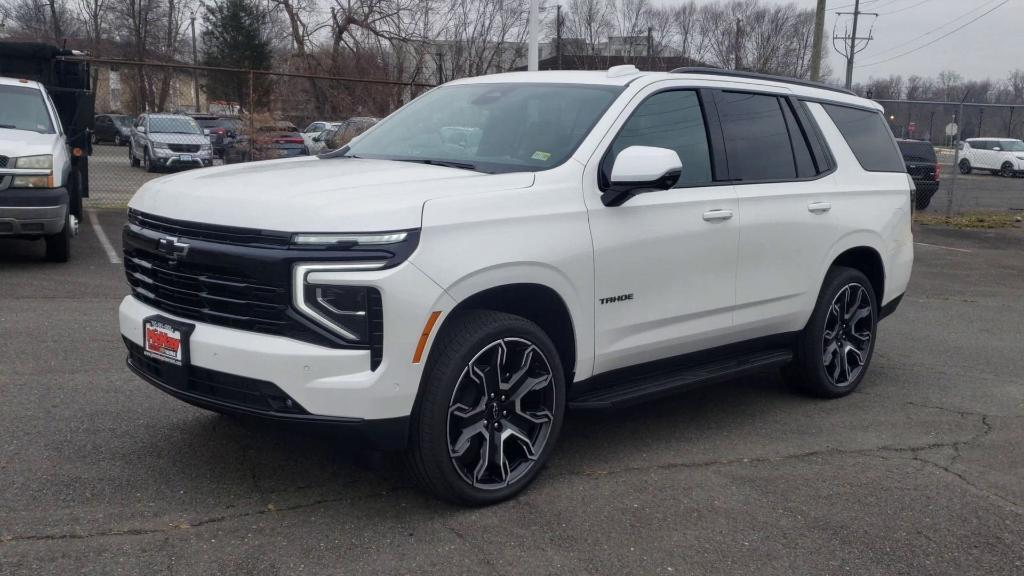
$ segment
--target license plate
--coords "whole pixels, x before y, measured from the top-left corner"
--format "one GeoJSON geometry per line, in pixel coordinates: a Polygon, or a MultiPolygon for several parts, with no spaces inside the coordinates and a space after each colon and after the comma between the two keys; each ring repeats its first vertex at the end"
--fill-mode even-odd
{"type": "Polygon", "coordinates": [[[191,162],[194,158],[190,155],[180,155],[180,160],[184,162],[191,162]]]}
{"type": "Polygon", "coordinates": [[[185,351],[184,335],[182,330],[156,319],[147,319],[144,323],[144,352],[146,356],[173,364],[177,366],[182,366],[185,358],[184,349],[185,351]]]}

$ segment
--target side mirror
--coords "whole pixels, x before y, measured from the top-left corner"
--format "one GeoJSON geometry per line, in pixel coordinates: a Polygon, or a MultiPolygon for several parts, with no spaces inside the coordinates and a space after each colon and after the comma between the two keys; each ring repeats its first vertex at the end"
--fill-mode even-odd
{"type": "Polygon", "coordinates": [[[139,126],[137,129],[138,132],[143,134],[146,133],[146,127],[144,126],[139,126]]]}
{"type": "Polygon", "coordinates": [[[206,137],[207,136],[210,134],[210,129],[203,129],[203,133],[206,137]]]}
{"type": "Polygon", "coordinates": [[[323,132],[312,137],[312,141],[317,142],[321,142],[323,139],[323,132]]]}
{"type": "Polygon", "coordinates": [[[644,191],[670,189],[677,183],[681,174],[682,164],[676,151],[664,148],[641,146],[630,146],[619,153],[614,161],[609,186],[602,194],[601,199],[603,204],[610,207],[619,206],[633,196],[644,191]]]}
{"type": "Polygon", "coordinates": [[[1001,151],[1001,147],[993,147],[992,150],[995,151],[1001,151]]]}

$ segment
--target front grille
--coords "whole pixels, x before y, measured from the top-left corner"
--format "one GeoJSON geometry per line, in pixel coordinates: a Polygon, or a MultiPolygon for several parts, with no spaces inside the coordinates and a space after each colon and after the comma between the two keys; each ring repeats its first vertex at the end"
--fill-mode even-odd
{"type": "Polygon", "coordinates": [[[183,153],[192,153],[197,152],[201,149],[199,144],[168,144],[170,150],[174,152],[183,153]]]}
{"type": "Polygon", "coordinates": [[[292,236],[286,233],[248,228],[198,223],[159,217],[130,209],[129,214],[130,223],[152,230],[173,236],[205,240],[234,245],[249,246],[288,247],[292,236]]]}
{"type": "Polygon", "coordinates": [[[5,156],[0,155],[0,168],[6,168],[8,164],[9,158],[5,156]]]}
{"type": "Polygon", "coordinates": [[[292,414],[309,414],[306,410],[272,382],[243,377],[196,366],[188,366],[187,377],[181,378],[181,368],[146,356],[141,346],[125,338],[125,343],[129,351],[129,359],[133,367],[166,386],[204,398],[255,410],[292,414]]]}
{"type": "Polygon", "coordinates": [[[174,264],[169,258],[132,250],[125,254],[125,273],[133,293],[140,300],[176,316],[244,330],[281,335],[287,335],[290,322],[288,316],[289,294],[285,287],[254,283],[251,279],[210,274],[196,268],[174,264]]]}

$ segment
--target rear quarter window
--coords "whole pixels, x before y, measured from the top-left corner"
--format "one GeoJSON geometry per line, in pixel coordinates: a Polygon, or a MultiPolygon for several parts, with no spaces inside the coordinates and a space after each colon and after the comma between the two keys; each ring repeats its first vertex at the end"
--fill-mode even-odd
{"type": "Polygon", "coordinates": [[[864,170],[875,172],[897,172],[902,173],[906,170],[901,154],[895,144],[894,138],[881,113],[831,104],[821,104],[846,140],[858,161],[864,170]]]}

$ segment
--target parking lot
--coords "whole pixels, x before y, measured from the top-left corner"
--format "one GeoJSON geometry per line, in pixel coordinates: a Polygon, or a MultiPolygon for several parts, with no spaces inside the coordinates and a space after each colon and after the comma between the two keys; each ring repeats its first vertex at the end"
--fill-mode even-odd
{"type": "Polygon", "coordinates": [[[531,489],[514,501],[487,509],[460,509],[433,501],[411,487],[398,457],[363,454],[339,443],[326,432],[219,416],[175,401],[127,372],[116,322],[117,304],[128,291],[117,258],[123,211],[96,211],[86,220],[69,265],[45,264],[40,243],[0,240],[0,574],[780,574],[1024,574],[1024,282],[1024,229],[974,232],[919,228],[915,276],[901,309],[880,326],[880,340],[870,373],[855,395],[826,402],[794,395],[775,374],[736,381],[616,413],[570,417],[551,465],[531,489]]]}

